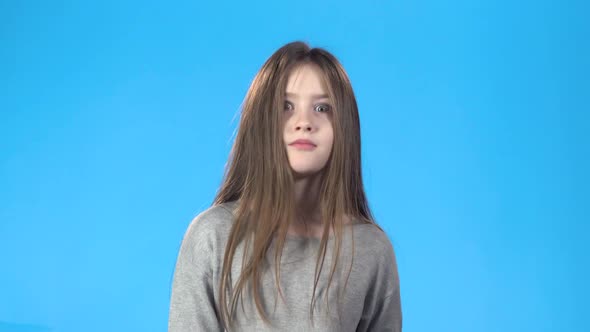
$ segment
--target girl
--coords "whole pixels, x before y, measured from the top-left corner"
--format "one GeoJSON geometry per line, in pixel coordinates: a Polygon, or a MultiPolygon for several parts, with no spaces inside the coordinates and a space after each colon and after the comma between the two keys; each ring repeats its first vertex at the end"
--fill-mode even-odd
{"type": "Polygon", "coordinates": [[[253,80],[243,103],[239,127],[222,184],[211,207],[199,214],[190,224],[181,245],[174,274],[169,317],[169,331],[402,331],[402,322],[399,279],[394,251],[388,237],[373,220],[364,191],[361,173],[361,151],[358,109],[349,79],[338,60],[326,50],[308,47],[304,42],[294,42],[281,47],[264,64],[253,80]]]}

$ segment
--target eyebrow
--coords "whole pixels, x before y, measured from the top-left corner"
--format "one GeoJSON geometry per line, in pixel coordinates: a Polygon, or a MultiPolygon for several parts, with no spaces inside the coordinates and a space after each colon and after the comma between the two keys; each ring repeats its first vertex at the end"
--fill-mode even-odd
{"type": "MultiPolygon", "coordinates": [[[[313,94],[315,95],[311,95],[312,99],[327,99],[330,97],[326,94],[313,94]]],[[[298,94],[288,92],[287,91],[286,96],[292,98],[297,98],[298,96],[298,94]]]]}

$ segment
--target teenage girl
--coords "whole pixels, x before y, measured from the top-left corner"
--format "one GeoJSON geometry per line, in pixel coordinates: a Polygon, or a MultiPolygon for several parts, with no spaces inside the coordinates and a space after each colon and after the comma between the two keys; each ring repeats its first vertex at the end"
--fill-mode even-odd
{"type": "Polygon", "coordinates": [[[196,216],[185,233],[178,256],[173,279],[169,318],[169,331],[402,331],[400,286],[394,250],[388,237],[374,221],[364,191],[361,172],[361,151],[359,118],[356,100],[348,76],[337,59],[323,48],[312,48],[301,42],[292,42],[278,49],[264,64],[253,80],[243,103],[239,127],[222,183],[211,207],[196,216]]]}

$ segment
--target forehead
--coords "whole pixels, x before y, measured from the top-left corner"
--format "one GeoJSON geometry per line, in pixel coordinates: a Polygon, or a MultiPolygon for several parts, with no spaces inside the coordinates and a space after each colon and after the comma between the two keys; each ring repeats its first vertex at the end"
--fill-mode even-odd
{"type": "Polygon", "coordinates": [[[323,94],[328,92],[323,71],[316,64],[303,64],[296,67],[289,73],[286,86],[286,93],[302,94],[319,93],[323,94]]]}

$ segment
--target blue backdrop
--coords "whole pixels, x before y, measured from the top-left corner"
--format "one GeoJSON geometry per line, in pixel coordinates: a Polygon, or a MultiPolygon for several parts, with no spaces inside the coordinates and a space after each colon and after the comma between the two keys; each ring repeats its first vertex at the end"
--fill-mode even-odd
{"type": "Polygon", "coordinates": [[[338,56],[351,78],[358,100],[362,125],[363,171],[368,198],[379,223],[386,229],[396,250],[401,281],[404,331],[589,331],[588,312],[590,189],[589,43],[588,6],[585,1],[523,1],[491,0],[469,1],[323,1],[303,0],[296,2],[259,1],[211,2],[186,1],[159,3],[141,1],[63,2],[0,1],[0,331],[166,331],[171,281],[180,241],[191,219],[210,204],[220,181],[236,127],[239,107],[250,81],[267,57],[285,42],[300,39],[329,50],[338,56]]]}

